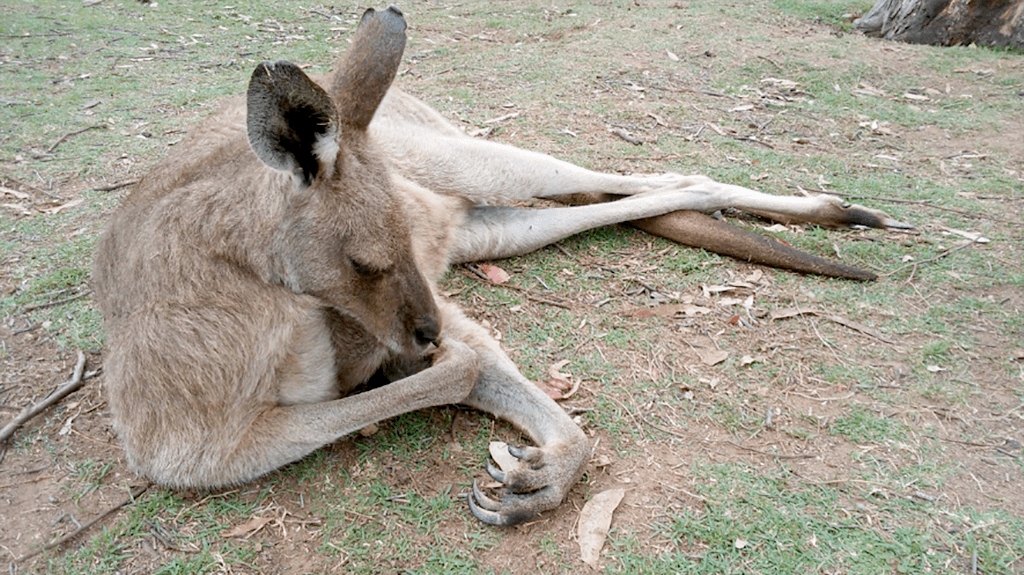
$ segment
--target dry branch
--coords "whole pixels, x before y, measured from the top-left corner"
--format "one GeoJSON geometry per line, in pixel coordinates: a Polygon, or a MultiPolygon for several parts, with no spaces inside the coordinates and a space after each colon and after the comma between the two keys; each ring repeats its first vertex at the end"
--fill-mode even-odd
{"type": "Polygon", "coordinates": [[[945,257],[962,250],[974,244],[984,243],[976,240],[969,240],[951,248],[950,248],[940,253],[936,256],[924,260],[911,262],[897,268],[889,272],[882,274],[884,276],[893,276],[907,268],[916,268],[921,265],[934,262],[945,257]]]}
{"type": "Polygon", "coordinates": [[[18,562],[23,562],[43,552],[60,546],[75,538],[79,535],[110,515],[115,512],[134,502],[141,495],[148,490],[152,483],[148,483],[132,491],[124,501],[110,508],[72,532],[51,543],[32,551],[16,560],[18,562]]]}
{"type": "Polygon", "coordinates": [[[770,315],[772,320],[784,319],[801,315],[814,315],[833,322],[874,338],[891,345],[897,345],[895,341],[878,331],[872,328],[832,314],[817,309],[798,307],[773,310],[770,315]]]}
{"type": "Polygon", "coordinates": [[[22,310],[21,314],[26,314],[32,311],[54,307],[66,304],[90,295],[92,294],[92,290],[86,290],[86,291],[64,299],[45,303],[28,306],[22,310]]]}
{"type": "Polygon", "coordinates": [[[80,387],[84,381],[83,376],[86,359],[83,352],[79,350],[77,361],[71,379],[64,383],[43,400],[22,410],[17,416],[0,431],[0,443],[9,439],[19,427],[29,420],[56,403],[80,387]]]}
{"type": "Polygon", "coordinates": [[[67,133],[62,136],[49,147],[46,151],[47,155],[51,153],[62,143],[69,138],[93,129],[106,129],[105,125],[99,124],[97,125],[89,126],[78,130],[67,133]]]}
{"type": "Polygon", "coordinates": [[[108,192],[112,191],[138,183],[139,179],[130,179],[99,186],[93,188],[97,191],[108,192]]]}
{"type": "Polygon", "coordinates": [[[801,454],[793,454],[775,453],[767,452],[746,446],[727,440],[726,443],[738,448],[761,455],[779,459],[812,459],[820,456],[820,454],[813,453],[801,454]]]}

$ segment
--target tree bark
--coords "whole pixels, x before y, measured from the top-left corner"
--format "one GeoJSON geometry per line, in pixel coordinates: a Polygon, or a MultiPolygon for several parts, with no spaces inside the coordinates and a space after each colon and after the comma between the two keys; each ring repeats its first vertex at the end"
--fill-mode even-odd
{"type": "Polygon", "coordinates": [[[878,0],[872,9],[854,23],[855,27],[868,35],[914,43],[948,46],[973,44],[1024,49],[1024,0],[878,0]]]}

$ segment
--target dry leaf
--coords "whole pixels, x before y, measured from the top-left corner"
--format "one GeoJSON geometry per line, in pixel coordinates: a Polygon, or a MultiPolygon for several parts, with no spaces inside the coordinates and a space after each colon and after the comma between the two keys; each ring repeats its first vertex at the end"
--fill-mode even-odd
{"type": "Polygon", "coordinates": [[[221,536],[225,538],[240,537],[248,537],[254,534],[264,527],[266,524],[271,522],[274,518],[264,517],[252,517],[249,521],[222,532],[221,536]]]}
{"type": "Polygon", "coordinates": [[[712,309],[690,303],[684,303],[682,304],[670,304],[662,305],[647,309],[640,310],[632,314],[636,317],[649,317],[653,316],[662,317],[674,317],[680,314],[684,314],[687,316],[710,313],[712,309]]]}
{"type": "Polygon", "coordinates": [[[755,106],[752,104],[744,104],[728,109],[727,112],[741,112],[753,110],[755,106]]]}
{"type": "Polygon", "coordinates": [[[503,269],[497,266],[486,264],[480,264],[478,267],[487,277],[492,283],[499,284],[505,283],[510,279],[510,275],[503,269]]]}
{"type": "Polygon", "coordinates": [[[606,539],[611,523],[613,513],[623,498],[625,493],[624,489],[612,489],[597,494],[585,504],[580,514],[578,526],[578,538],[583,562],[595,569],[597,569],[601,550],[606,539]]]}
{"type": "Polygon", "coordinates": [[[60,212],[70,208],[75,207],[83,203],[84,200],[82,198],[78,198],[67,202],[67,203],[44,210],[44,213],[48,214],[53,215],[60,213],[60,212]]]}
{"type": "Polygon", "coordinates": [[[736,305],[744,303],[745,299],[737,298],[724,297],[717,301],[717,305],[720,307],[724,307],[736,305]]]}
{"type": "Polygon", "coordinates": [[[741,357],[740,364],[741,367],[753,364],[754,363],[760,363],[765,361],[764,356],[760,355],[757,356],[745,355],[741,357]]]}
{"type": "Polygon", "coordinates": [[[511,112],[513,113],[506,114],[502,116],[490,119],[484,121],[483,124],[494,124],[506,121],[517,118],[520,115],[519,112],[511,112]]]}
{"type": "Polygon", "coordinates": [[[887,95],[885,91],[874,87],[868,84],[861,82],[852,92],[859,95],[865,95],[879,97],[884,97],[887,95]]]}
{"type": "Polygon", "coordinates": [[[707,128],[708,127],[716,133],[721,136],[727,136],[726,132],[715,124],[711,123],[706,123],[707,128]]]}
{"type": "Polygon", "coordinates": [[[2,186],[0,186],[0,193],[7,195],[10,195],[18,199],[27,199],[31,196],[28,194],[21,192],[2,186]]]}
{"type": "Polygon", "coordinates": [[[0,204],[0,207],[6,208],[17,212],[21,215],[30,215],[33,213],[25,207],[19,204],[5,203],[7,204],[0,204]]]}
{"type": "Polygon", "coordinates": [[[571,374],[562,373],[561,369],[568,365],[569,360],[562,360],[548,367],[548,379],[543,382],[539,382],[535,384],[549,396],[557,400],[566,399],[575,394],[579,387],[580,381],[578,380],[574,382],[571,374]]]}
{"type": "Polygon", "coordinates": [[[720,293],[731,291],[733,291],[737,288],[733,286],[723,285],[702,285],[701,288],[704,295],[706,297],[711,294],[720,293]]]}
{"type": "Polygon", "coordinates": [[[950,228],[943,227],[942,229],[947,232],[953,234],[963,237],[977,243],[988,243],[992,240],[976,232],[971,232],[950,228]]]}
{"type": "Polygon", "coordinates": [[[798,82],[787,79],[768,77],[761,80],[761,83],[770,85],[779,89],[789,90],[793,90],[797,88],[798,82]]]}
{"type": "Polygon", "coordinates": [[[723,362],[728,358],[729,352],[722,350],[696,350],[703,364],[709,366],[713,366],[723,362]]]}
{"type": "Polygon", "coordinates": [[[498,441],[493,441],[488,446],[489,452],[492,458],[502,471],[507,472],[516,468],[519,464],[519,460],[508,451],[508,444],[498,441]]]}
{"type": "Polygon", "coordinates": [[[669,50],[665,49],[668,57],[671,61],[679,61],[679,57],[674,53],[669,50]]]}
{"type": "Polygon", "coordinates": [[[549,384],[562,390],[567,390],[571,388],[570,375],[563,374],[560,370],[569,364],[569,360],[562,360],[548,367],[549,384]]]}
{"type": "Polygon", "coordinates": [[[930,101],[929,97],[924,95],[909,93],[904,93],[903,98],[914,101],[919,101],[923,102],[930,101]]]}
{"type": "Polygon", "coordinates": [[[485,139],[494,131],[494,127],[488,127],[472,130],[467,131],[467,135],[474,137],[479,137],[485,139]]]}

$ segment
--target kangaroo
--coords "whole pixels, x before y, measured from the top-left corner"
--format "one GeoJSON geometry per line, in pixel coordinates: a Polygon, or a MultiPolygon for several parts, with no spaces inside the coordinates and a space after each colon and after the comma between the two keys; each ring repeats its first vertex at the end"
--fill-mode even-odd
{"type": "Polygon", "coordinates": [[[450,264],[525,253],[592,227],[645,219],[662,233],[675,234],[664,218],[679,210],[712,211],[728,207],[831,224],[901,225],[883,213],[827,198],[778,198],[694,175],[620,176],[592,172],[544,155],[468,137],[419,100],[391,86],[404,49],[406,23],[399,9],[366,10],[351,45],[331,75],[313,80],[290,62],[262,63],[253,71],[245,98],[235,99],[195,129],[143,178],[113,216],[99,243],[92,284],[107,327],[106,389],[114,426],[133,470],[172,488],[213,488],[251,481],[372,423],[425,407],[458,403],[502,417],[526,432],[536,445],[508,449],[521,464],[505,471],[487,462],[486,473],[503,484],[500,495],[488,495],[475,484],[467,502],[472,513],[487,524],[512,526],[558,506],[580,477],[593,450],[589,439],[559,406],[523,376],[491,336],[438,293],[435,283],[450,264]],[[622,197],[616,201],[534,210],[501,206],[510,200],[569,195],[584,203],[622,197]]]}

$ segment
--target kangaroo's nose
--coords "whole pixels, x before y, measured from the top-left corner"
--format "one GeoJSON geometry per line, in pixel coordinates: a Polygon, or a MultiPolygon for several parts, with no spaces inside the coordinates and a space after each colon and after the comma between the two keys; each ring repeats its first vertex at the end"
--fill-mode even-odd
{"type": "Polygon", "coordinates": [[[440,335],[440,324],[436,315],[431,314],[422,316],[417,320],[414,330],[414,336],[418,344],[425,347],[432,343],[436,343],[440,335]]]}

